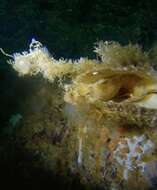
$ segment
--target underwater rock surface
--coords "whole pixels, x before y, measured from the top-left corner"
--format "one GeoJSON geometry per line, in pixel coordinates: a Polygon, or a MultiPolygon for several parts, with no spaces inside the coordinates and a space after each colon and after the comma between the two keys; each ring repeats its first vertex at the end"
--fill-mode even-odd
{"type": "Polygon", "coordinates": [[[51,56],[46,48],[38,41],[32,40],[29,52],[17,53],[13,55],[13,60],[8,61],[20,76],[29,75],[41,75],[52,84],[48,87],[43,87],[38,93],[33,95],[28,101],[26,105],[32,111],[23,118],[22,124],[19,129],[17,135],[19,139],[23,139],[26,150],[37,156],[36,164],[42,165],[47,170],[65,175],[69,172],[73,175],[78,175],[83,183],[90,187],[94,186],[106,189],[126,189],[143,189],[156,188],[157,180],[157,76],[157,72],[155,69],[155,62],[148,52],[142,52],[141,48],[137,45],[132,45],[122,46],[118,43],[114,42],[100,42],[95,49],[101,60],[93,60],[82,58],[76,61],[60,59],[56,60],[51,56]]]}

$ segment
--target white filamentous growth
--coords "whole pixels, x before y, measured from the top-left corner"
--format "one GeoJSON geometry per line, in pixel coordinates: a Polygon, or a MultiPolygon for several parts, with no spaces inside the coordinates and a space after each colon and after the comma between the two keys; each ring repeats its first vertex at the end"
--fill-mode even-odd
{"type": "Polygon", "coordinates": [[[43,69],[43,66],[49,62],[50,64],[50,58],[48,52],[46,48],[42,46],[42,44],[34,39],[32,39],[32,41],[30,45],[29,51],[27,53],[26,51],[21,53],[15,53],[13,54],[13,58],[14,60],[10,62],[15,70],[21,75],[31,74],[30,75],[36,74],[42,70],[46,68],[44,67],[43,69]],[[41,63],[42,61],[42,65],[41,63]]]}
{"type": "Polygon", "coordinates": [[[79,143],[78,154],[78,158],[77,160],[79,167],[82,163],[82,139],[83,138],[79,137],[79,143]]]}
{"type": "Polygon", "coordinates": [[[30,48],[28,52],[18,53],[13,54],[13,61],[11,60],[9,60],[9,62],[12,66],[21,76],[29,74],[30,75],[34,75],[40,72],[43,76],[44,78],[50,80],[48,81],[53,82],[56,77],[58,77],[60,78],[66,74],[73,71],[73,64],[71,60],[67,61],[66,61],[62,59],[56,60],[52,57],[50,55],[46,47],[43,47],[41,43],[33,39],[31,45],[30,43],[30,48]]]}

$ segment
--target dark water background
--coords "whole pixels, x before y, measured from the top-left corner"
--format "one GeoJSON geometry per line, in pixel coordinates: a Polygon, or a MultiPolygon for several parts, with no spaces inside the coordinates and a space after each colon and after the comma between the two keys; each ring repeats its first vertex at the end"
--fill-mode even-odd
{"type": "MultiPolygon", "coordinates": [[[[28,49],[29,44],[33,37],[45,44],[55,58],[62,57],[76,59],[80,57],[85,57],[94,58],[93,48],[93,44],[100,40],[114,40],[124,44],[131,42],[140,44],[144,49],[148,49],[157,42],[157,0],[152,0],[148,1],[144,0],[87,0],[29,0],[25,1],[19,0],[0,0],[0,47],[10,54],[28,49]]],[[[32,159],[22,151],[22,147],[15,147],[12,137],[6,137],[3,133],[4,128],[7,126],[10,116],[15,113],[21,112],[23,108],[21,105],[24,99],[30,95],[37,87],[37,81],[33,79],[23,78],[18,78],[17,74],[12,69],[6,62],[6,57],[1,54],[0,57],[0,141],[0,172],[1,176],[0,181],[4,182],[5,187],[14,187],[24,189],[41,189],[46,188],[49,184],[52,187],[56,186],[61,189],[82,189],[78,179],[74,179],[73,183],[68,183],[61,177],[55,176],[40,169],[34,169],[32,164],[32,159]]]]}

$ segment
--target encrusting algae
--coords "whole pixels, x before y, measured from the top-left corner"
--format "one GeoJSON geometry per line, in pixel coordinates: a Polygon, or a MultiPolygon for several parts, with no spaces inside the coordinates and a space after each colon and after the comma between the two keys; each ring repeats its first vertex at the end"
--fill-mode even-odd
{"type": "Polygon", "coordinates": [[[91,185],[107,189],[142,189],[155,188],[157,183],[157,142],[156,138],[157,132],[157,73],[154,62],[149,52],[143,52],[138,45],[130,45],[122,46],[118,43],[114,42],[99,42],[95,50],[101,60],[92,60],[84,58],[75,61],[61,59],[57,60],[52,57],[46,48],[39,42],[33,39],[30,47],[29,52],[17,53],[13,55],[13,60],[8,61],[20,76],[40,74],[51,83],[52,89],[48,91],[44,92],[44,98],[48,100],[49,111],[45,113],[37,113],[24,119],[20,135],[27,139],[26,147],[33,152],[37,153],[46,167],[53,171],[65,172],[70,170],[71,174],[79,174],[81,181],[87,185],[91,185]]]}

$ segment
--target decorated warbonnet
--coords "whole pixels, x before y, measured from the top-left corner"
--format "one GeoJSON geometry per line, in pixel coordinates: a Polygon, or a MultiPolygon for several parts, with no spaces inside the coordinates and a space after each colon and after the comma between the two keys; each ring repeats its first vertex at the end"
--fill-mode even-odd
{"type": "MultiPolygon", "coordinates": [[[[9,62],[16,71],[21,75],[31,75],[42,74],[44,78],[53,83],[59,81],[58,86],[63,92],[63,98],[64,102],[63,111],[68,123],[68,128],[73,128],[76,130],[71,130],[71,136],[75,136],[76,144],[75,148],[68,152],[74,152],[73,157],[70,157],[69,166],[72,172],[78,170],[83,181],[90,183],[101,185],[109,184],[109,188],[121,189],[138,188],[143,184],[142,188],[147,188],[155,183],[151,181],[157,176],[157,172],[150,169],[153,164],[156,168],[157,162],[156,151],[157,141],[155,137],[157,133],[156,127],[157,123],[157,72],[154,66],[154,60],[150,57],[150,53],[143,52],[138,45],[132,45],[122,46],[118,43],[114,42],[99,42],[96,47],[95,50],[101,60],[91,60],[86,58],[82,58],[74,61],[61,59],[57,60],[52,57],[46,48],[39,42],[33,39],[28,52],[19,53],[15,53],[9,62]],[[139,180],[135,180],[136,176],[139,180]]],[[[71,144],[70,140],[74,139],[68,137],[67,142],[71,144]]]]}

